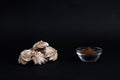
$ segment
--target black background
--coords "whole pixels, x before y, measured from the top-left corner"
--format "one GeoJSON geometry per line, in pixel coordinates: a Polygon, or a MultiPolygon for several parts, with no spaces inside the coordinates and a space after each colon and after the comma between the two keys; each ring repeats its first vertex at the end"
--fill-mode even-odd
{"type": "Polygon", "coordinates": [[[1,80],[6,79],[27,79],[34,80],[32,79],[48,80],[67,79],[74,80],[72,79],[81,80],[103,80],[108,79],[110,80],[119,79],[120,65],[119,59],[120,54],[119,50],[120,40],[119,32],[120,26],[120,6],[118,1],[102,0],[98,1],[84,0],[47,0],[37,1],[33,0],[25,1],[20,0],[14,1],[9,0],[9,1],[5,0],[0,2],[0,46],[1,50],[0,55],[0,76],[1,80]],[[59,56],[58,60],[54,62],[49,62],[41,66],[37,65],[35,66],[32,62],[27,64],[26,66],[19,65],[17,61],[19,55],[22,50],[31,48],[33,44],[40,40],[44,40],[50,43],[50,45],[54,47],[58,50],[59,56]],[[75,49],[81,46],[98,46],[103,48],[103,54],[100,58],[96,63],[84,63],[80,61],[76,54],[75,49]]]}

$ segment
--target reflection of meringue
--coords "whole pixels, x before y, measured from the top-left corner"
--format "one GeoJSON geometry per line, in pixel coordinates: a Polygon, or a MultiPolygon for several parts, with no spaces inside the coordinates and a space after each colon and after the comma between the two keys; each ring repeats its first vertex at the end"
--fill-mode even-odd
{"type": "Polygon", "coordinates": [[[50,45],[48,43],[41,40],[41,41],[38,42],[33,45],[33,49],[44,48],[50,45]]]}
{"type": "Polygon", "coordinates": [[[53,61],[57,60],[58,57],[57,50],[51,47],[51,45],[50,47],[48,43],[41,40],[41,41],[38,42],[34,44],[32,48],[27,50],[22,51],[19,57],[18,62],[22,64],[26,64],[30,61],[32,60],[34,63],[34,64],[38,64],[41,65],[41,64],[46,62],[49,61],[53,61]]]}

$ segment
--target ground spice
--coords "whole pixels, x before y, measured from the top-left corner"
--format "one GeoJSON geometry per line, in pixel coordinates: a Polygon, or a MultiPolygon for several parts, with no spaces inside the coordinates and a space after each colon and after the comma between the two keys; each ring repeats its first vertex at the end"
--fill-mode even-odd
{"type": "Polygon", "coordinates": [[[81,51],[81,53],[86,54],[95,54],[96,52],[90,47],[89,47],[85,48],[85,49],[81,51]]]}

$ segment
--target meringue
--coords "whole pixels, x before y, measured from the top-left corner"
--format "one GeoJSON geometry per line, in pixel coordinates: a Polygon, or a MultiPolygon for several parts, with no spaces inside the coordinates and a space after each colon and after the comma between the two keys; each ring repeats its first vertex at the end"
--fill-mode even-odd
{"type": "Polygon", "coordinates": [[[57,50],[54,48],[48,45],[50,44],[46,42],[41,40],[42,41],[39,41],[33,45],[34,46],[30,49],[23,50],[20,55],[18,59],[18,63],[20,63],[24,65],[28,63],[28,62],[32,60],[34,63],[35,64],[40,64],[38,65],[44,64],[49,61],[53,61],[57,60],[58,56],[57,50]]]}

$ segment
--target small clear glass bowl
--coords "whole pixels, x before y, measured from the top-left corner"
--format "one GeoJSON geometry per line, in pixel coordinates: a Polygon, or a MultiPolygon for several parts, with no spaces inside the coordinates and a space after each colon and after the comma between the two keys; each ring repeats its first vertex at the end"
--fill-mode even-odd
{"type": "Polygon", "coordinates": [[[80,53],[88,47],[80,47],[76,49],[76,52],[78,56],[81,60],[81,61],[86,62],[96,62],[98,60],[102,53],[102,48],[98,47],[91,47],[95,52],[95,54],[86,54],[80,53]]]}

